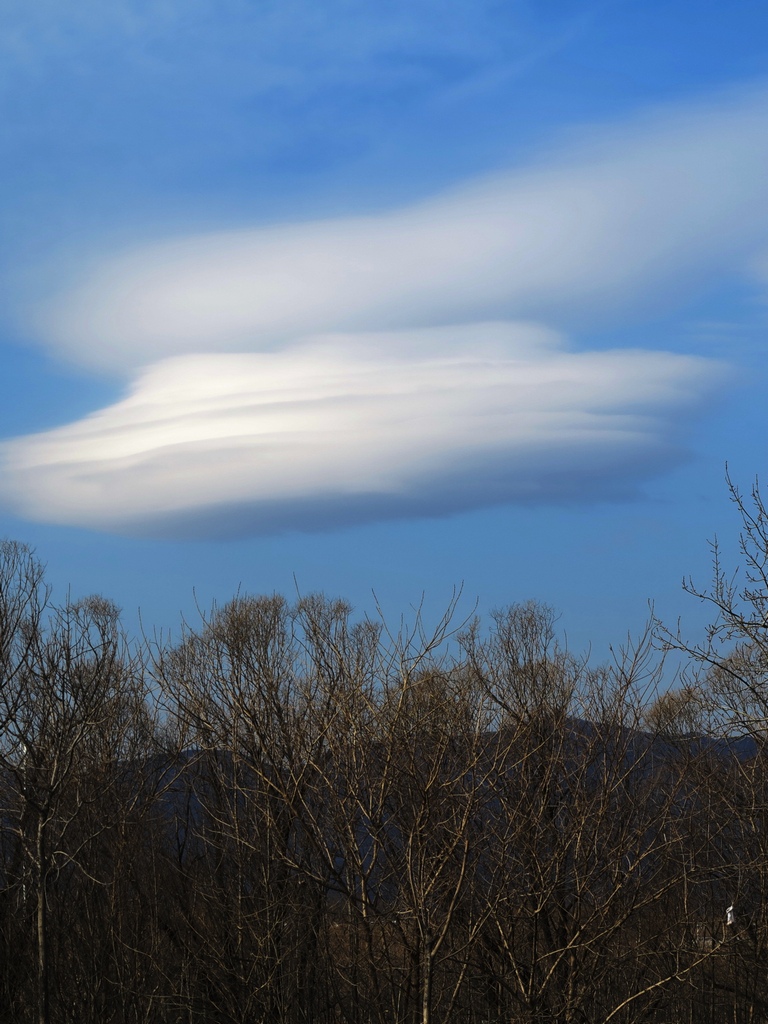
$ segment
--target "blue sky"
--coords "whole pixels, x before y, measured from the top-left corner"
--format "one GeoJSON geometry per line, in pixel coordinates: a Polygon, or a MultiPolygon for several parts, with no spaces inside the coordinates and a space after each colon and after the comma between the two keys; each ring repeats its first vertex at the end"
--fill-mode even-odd
{"type": "Polygon", "coordinates": [[[683,574],[708,579],[707,539],[717,533],[732,551],[737,525],[723,485],[725,462],[745,488],[765,468],[768,262],[768,17],[763,2],[496,2],[440,0],[246,2],[242,0],[39,0],[34,5],[8,0],[0,17],[0,373],[0,534],[35,545],[58,595],[103,592],[123,606],[129,626],[164,627],[236,592],[327,591],[371,612],[375,598],[392,618],[421,601],[436,614],[460,585],[465,612],[536,598],[555,606],[573,648],[591,644],[598,655],[642,625],[649,602],[696,634],[704,611],[679,589],[683,574]]]}

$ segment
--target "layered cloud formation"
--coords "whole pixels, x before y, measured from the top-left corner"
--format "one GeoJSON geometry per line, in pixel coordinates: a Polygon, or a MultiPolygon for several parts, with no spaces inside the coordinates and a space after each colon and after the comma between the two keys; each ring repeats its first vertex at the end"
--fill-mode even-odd
{"type": "Polygon", "coordinates": [[[318,337],[277,353],[181,356],[155,364],[140,375],[127,399],[74,425],[9,443],[4,458],[18,508],[32,518],[55,502],[56,520],[113,529],[204,535],[295,527],[306,529],[402,514],[435,514],[494,502],[581,498],[590,487],[594,498],[626,491],[642,463],[664,463],[671,455],[666,439],[672,417],[681,415],[711,378],[711,366],[699,359],[641,352],[567,353],[555,334],[526,324],[482,324],[392,335],[318,337]]]}
{"type": "Polygon", "coordinates": [[[6,442],[0,451],[0,493],[19,513],[32,518],[131,532],[219,534],[298,527],[306,529],[397,515],[436,514],[503,501],[582,500],[629,494],[638,480],[677,458],[680,428],[722,375],[722,368],[695,356],[652,351],[578,352],[556,325],[599,321],[703,285],[719,275],[755,267],[768,244],[768,96],[755,93],[705,107],[679,109],[600,137],[537,168],[477,182],[438,198],[384,215],[221,233],[155,243],[106,262],[77,288],[48,306],[38,322],[42,342],[83,366],[134,374],[125,399],[70,426],[6,442]]]}

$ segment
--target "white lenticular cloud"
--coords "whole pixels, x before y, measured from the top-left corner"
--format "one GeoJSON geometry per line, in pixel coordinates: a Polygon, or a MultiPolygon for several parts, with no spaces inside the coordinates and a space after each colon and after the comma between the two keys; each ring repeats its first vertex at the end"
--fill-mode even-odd
{"type": "Polygon", "coordinates": [[[0,451],[3,498],[25,517],[120,531],[201,535],[272,531],[292,527],[307,529],[403,514],[435,514],[504,501],[588,500],[630,492],[636,480],[675,455],[668,438],[677,418],[709,388],[716,367],[696,358],[637,351],[573,354],[558,335],[537,325],[508,323],[361,336],[332,335],[305,339],[283,353],[185,355],[160,362],[142,372],[123,401],[68,426],[7,442],[0,451]]]}
{"type": "Polygon", "coordinates": [[[437,198],[382,215],[208,234],[163,241],[108,260],[77,288],[48,307],[38,323],[44,342],[66,356],[92,367],[127,369],[165,356],[208,351],[272,350],[295,337],[322,331],[366,331],[501,318],[538,318],[601,313],[681,290],[715,272],[739,270],[768,239],[768,95],[763,90],[707,107],[689,107],[593,138],[591,143],[541,166],[480,181],[437,198]]]}
{"type": "Polygon", "coordinates": [[[768,240],[768,93],[755,91],[715,104],[682,108],[603,135],[534,169],[497,176],[388,214],[171,239],[107,259],[69,293],[48,304],[37,321],[41,340],[56,353],[91,368],[131,373],[134,381],[123,400],[76,423],[0,444],[0,500],[27,518],[126,532],[201,536],[325,527],[397,516],[441,514],[503,502],[585,501],[632,496],[640,479],[659,472],[679,458],[680,429],[723,376],[723,367],[707,360],[651,350],[575,351],[551,325],[567,325],[570,317],[620,316],[636,304],[658,301],[727,273],[765,274],[768,240]]]}

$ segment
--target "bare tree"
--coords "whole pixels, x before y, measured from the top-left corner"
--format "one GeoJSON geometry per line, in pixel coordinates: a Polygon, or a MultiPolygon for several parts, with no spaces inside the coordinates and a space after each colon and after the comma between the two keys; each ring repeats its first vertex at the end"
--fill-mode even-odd
{"type": "MultiPolygon", "coordinates": [[[[109,803],[124,764],[136,754],[133,741],[146,722],[143,690],[135,685],[135,667],[124,644],[115,607],[99,597],[69,603],[59,609],[49,606],[41,569],[31,552],[16,545],[4,545],[0,567],[0,614],[3,624],[0,718],[3,722],[0,759],[7,802],[5,840],[15,845],[14,868],[5,879],[16,890],[18,911],[25,916],[27,899],[33,901],[36,960],[36,1019],[41,1024],[51,1021],[54,989],[62,1002],[69,999],[61,985],[66,976],[71,982],[70,992],[77,990],[79,964],[70,944],[60,944],[58,973],[51,968],[52,917],[67,917],[67,895],[86,886],[105,887],[108,878],[97,876],[93,853],[100,837],[115,819],[117,804],[109,803]]],[[[90,973],[86,983],[102,986],[90,973]]]]}
{"type": "Polygon", "coordinates": [[[690,577],[683,580],[684,590],[710,607],[712,615],[703,642],[692,643],[684,638],[679,626],[674,631],[656,622],[657,637],[663,646],[684,653],[690,659],[688,673],[709,697],[712,711],[716,713],[723,727],[762,737],[768,727],[768,511],[757,480],[746,497],[727,474],[728,491],[741,523],[738,539],[742,565],[730,571],[723,564],[720,544],[717,539],[711,542],[712,562],[712,578],[708,587],[700,587],[690,577]]]}

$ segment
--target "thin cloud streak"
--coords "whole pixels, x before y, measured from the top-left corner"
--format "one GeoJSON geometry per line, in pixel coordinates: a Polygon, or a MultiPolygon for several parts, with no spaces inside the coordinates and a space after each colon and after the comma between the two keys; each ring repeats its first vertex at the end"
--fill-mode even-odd
{"type": "Polygon", "coordinates": [[[674,458],[677,424],[706,395],[722,368],[694,357],[638,351],[570,353],[563,338],[539,325],[509,323],[367,336],[328,336],[306,339],[283,353],[187,355],[160,362],[142,372],[124,400],[71,425],[6,443],[0,450],[2,497],[23,517],[132,533],[272,532],[292,526],[304,529],[404,514],[438,514],[505,501],[583,501],[632,492],[638,478],[674,458]]]}

